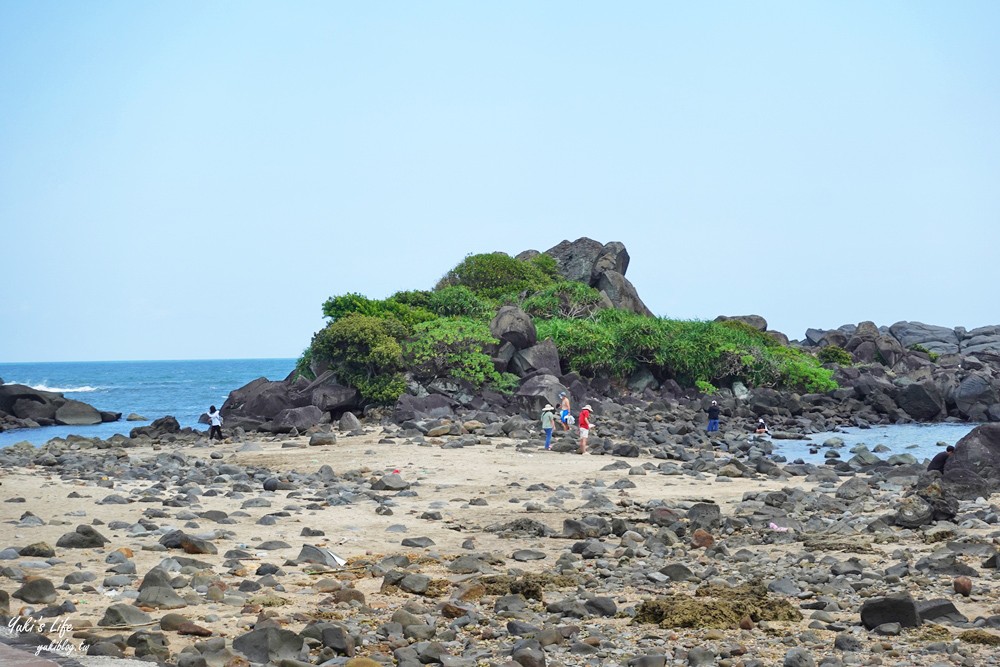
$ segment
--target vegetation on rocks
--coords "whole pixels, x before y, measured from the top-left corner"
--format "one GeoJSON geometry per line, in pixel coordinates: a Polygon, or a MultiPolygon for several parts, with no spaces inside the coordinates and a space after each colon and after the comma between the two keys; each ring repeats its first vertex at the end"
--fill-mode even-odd
{"type": "Polygon", "coordinates": [[[818,352],[817,357],[822,363],[827,364],[831,363],[845,366],[849,366],[853,364],[853,359],[850,353],[836,345],[829,345],[824,347],[818,352]]]}
{"type": "Polygon", "coordinates": [[[394,317],[381,317],[356,313],[349,313],[334,321],[314,336],[311,347],[311,357],[328,363],[339,379],[358,389],[362,396],[375,403],[388,403],[396,400],[405,388],[405,380],[402,374],[402,349],[399,341],[407,336],[406,327],[394,317]]]}
{"type": "Polygon", "coordinates": [[[516,377],[497,372],[490,356],[483,351],[496,343],[490,332],[487,323],[469,318],[441,318],[422,323],[414,327],[414,335],[403,342],[403,360],[406,367],[416,379],[425,381],[437,378],[451,378],[465,380],[478,387],[488,384],[501,390],[508,389],[516,382],[516,377]]]}
{"type": "Polygon", "coordinates": [[[316,335],[296,367],[304,374],[317,363],[330,367],[342,382],[351,384],[371,403],[393,403],[406,388],[406,372],[422,383],[441,377],[465,381],[477,388],[488,386],[504,392],[516,388],[517,377],[497,371],[493,358],[500,346],[488,326],[500,305],[517,304],[535,320],[539,341],[550,338],[557,347],[563,371],[623,381],[643,367],[661,381],[669,379],[709,394],[737,379],[750,386],[776,386],[811,392],[835,390],[831,371],[822,367],[821,359],[782,345],[769,335],[735,319],[722,322],[686,321],[651,317],[611,308],[606,296],[584,283],[560,279],[555,260],[544,253],[520,260],[503,253],[469,255],[443,277],[433,290],[402,291],[380,301],[354,293],[331,297],[323,305],[323,313],[331,323],[316,335]]]}

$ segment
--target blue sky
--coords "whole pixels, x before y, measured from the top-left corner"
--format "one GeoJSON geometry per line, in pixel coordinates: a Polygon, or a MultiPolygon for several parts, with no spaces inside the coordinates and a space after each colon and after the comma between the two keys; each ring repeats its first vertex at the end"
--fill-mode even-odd
{"type": "Polygon", "coordinates": [[[0,255],[7,279],[0,319],[0,361],[212,358],[297,356],[324,322],[319,308],[327,296],[354,291],[381,298],[401,289],[429,288],[468,252],[541,250],[580,236],[624,242],[633,258],[628,275],[655,314],[688,320],[755,312],[795,339],[806,330],[870,320],[887,325],[903,319],[970,328],[1000,322],[1000,268],[1000,2],[543,3],[393,2],[0,2],[0,255]]]}

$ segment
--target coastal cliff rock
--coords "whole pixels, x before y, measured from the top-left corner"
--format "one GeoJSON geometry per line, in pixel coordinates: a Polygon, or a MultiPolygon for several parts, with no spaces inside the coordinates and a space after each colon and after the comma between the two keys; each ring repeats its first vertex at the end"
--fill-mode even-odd
{"type": "Polygon", "coordinates": [[[946,476],[958,470],[967,469],[973,472],[986,482],[991,492],[1000,491],[1000,423],[991,423],[978,426],[955,444],[955,452],[948,460],[945,467],[946,476]]]}
{"type": "Polygon", "coordinates": [[[221,409],[227,428],[258,429],[282,433],[290,432],[293,428],[303,431],[320,423],[328,423],[342,415],[346,411],[358,408],[359,395],[356,389],[339,384],[333,372],[327,371],[311,382],[299,377],[294,373],[284,380],[272,381],[265,378],[259,378],[231,392],[221,409]]]}
{"type": "Polygon", "coordinates": [[[565,240],[544,252],[555,259],[560,275],[566,279],[581,282],[597,289],[606,297],[615,308],[649,316],[653,315],[640,298],[633,284],[625,276],[631,258],[622,242],[611,242],[604,244],[589,238],[583,237],[574,241],[565,240]]]}
{"type": "Polygon", "coordinates": [[[967,332],[963,327],[950,328],[915,322],[898,322],[888,327],[879,327],[867,321],[833,330],[809,329],[800,345],[809,348],[839,347],[849,352],[856,367],[839,369],[837,378],[842,386],[851,386],[862,401],[893,421],[908,418],[918,421],[936,421],[950,418],[971,421],[1000,421],[1000,326],[981,327],[967,332]]]}
{"type": "Polygon", "coordinates": [[[86,403],[72,399],[67,399],[60,393],[37,390],[28,386],[17,384],[0,384],[0,431],[21,428],[30,428],[55,425],[91,425],[120,420],[121,413],[99,411],[86,403]]]}

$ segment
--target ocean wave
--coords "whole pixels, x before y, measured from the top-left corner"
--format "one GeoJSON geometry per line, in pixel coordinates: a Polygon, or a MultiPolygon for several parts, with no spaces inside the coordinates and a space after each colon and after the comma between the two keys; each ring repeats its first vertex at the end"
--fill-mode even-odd
{"type": "Polygon", "coordinates": [[[36,390],[57,393],[82,393],[99,391],[103,389],[103,387],[95,387],[87,385],[76,387],[50,387],[43,383],[39,384],[28,384],[31,388],[36,390]]]}

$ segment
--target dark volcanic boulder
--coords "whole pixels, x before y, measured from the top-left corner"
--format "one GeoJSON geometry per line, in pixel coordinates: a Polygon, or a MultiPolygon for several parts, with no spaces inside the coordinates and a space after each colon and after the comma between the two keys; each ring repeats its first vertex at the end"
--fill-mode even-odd
{"type": "Polygon", "coordinates": [[[286,409],[278,413],[275,417],[269,429],[275,433],[290,433],[293,429],[302,432],[319,423],[325,413],[315,406],[310,405],[303,407],[286,409]]]}
{"type": "Polygon", "coordinates": [[[896,395],[896,402],[899,407],[916,420],[921,421],[933,421],[946,415],[944,401],[938,388],[932,381],[926,380],[922,382],[915,382],[908,385],[896,395]]]}
{"type": "Polygon", "coordinates": [[[834,345],[843,348],[846,344],[848,339],[844,332],[837,330],[824,330],[811,328],[806,330],[805,335],[807,344],[814,346],[823,346],[834,345]]]}
{"type": "Polygon", "coordinates": [[[88,404],[74,400],[68,400],[56,410],[55,419],[56,423],[62,425],[93,425],[102,423],[100,412],[88,404]]]}
{"type": "Polygon", "coordinates": [[[964,378],[955,390],[953,396],[955,405],[962,417],[970,420],[981,421],[986,421],[989,407],[998,402],[998,393],[989,378],[979,373],[973,373],[964,378]]]}
{"type": "Polygon", "coordinates": [[[768,388],[756,388],[751,393],[749,407],[756,416],[777,415],[793,415],[801,413],[802,407],[797,395],[768,388]]]}
{"type": "Polygon", "coordinates": [[[914,345],[920,345],[929,351],[941,354],[953,354],[959,352],[959,339],[955,330],[944,327],[929,325],[918,322],[898,322],[889,327],[889,331],[900,343],[905,348],[909,348],[914,345]]]}
{"type": "Polygon", "coordinates": [[[861,620],[865,627],[870,630],[887,623],[897,623],[904,627],[917,627],[922,623],[914,600],[907,594],[900,594],[870,599],[863,604],[861,610],[861,620]]]}
{"type": "MultiPolygon", "coordinates": [[[[990,484],[972,468],[959,466],[950,466],[946,465],[946,469],[940,483],[947,497],[963,500],[974,500],[981,497],[986,499],[990,494],[990,484]]],[[[957,514],[957,501],[952,515],[957,514]]]]}
{"type": "Polygon", "coordinates": [[[584,237],[572,242],[565,240],[545,252],[556,260],[559,273],[566,279],[585,283],[593,286],[592,278],[598,259],[602,255],[605,246],[599,242],[589,238],[584,237]]]}
{"type": "Polygon", "coordinates": [[[269,626],[256,629],[246,634],[236,637],[233,641],[233,649],[241,654],[253,663],[277,663],[286,659],[296,661],[300,660],[306,656],[307,651],[303,637],[290,630],[269,626]]]}
{"type": "Polygon", "coordinates": [[[311,404],[324,412],[341,411],[358,406],[359,394],[356,389],[336,384],[325,384],[312,389],[310,396],[311,404]]]}
{"type": "Polygon", "coordinates": [[[983,352],[989,353],[995,355],[1000,355],[1000,325],[981,327],[967,332],[960,342],[961,352],[966,355],[974,355],[983,352]]]}
{"type": "Polygon", "coordinates": [[[500,308],[490,324],[490,330],[493,336],[503,342],[510,342],[517,351],[536,345],[537,339],[536,329],[531,317],[517,306],[506,305],[500,308]]]}
{"type": "Polygon", "coordinates": [[[956,443],[954,453],[946,463],[945,471],[947,475],[955,474],[958,469],[964,468],[972,471],[985,480],[992,492],[1000,491],[1000,422],[980,425],[956,443]]]}
{"type": "Polygon", "coordinates": [[[553,375],[561,374],[560,362],[557,348],[551,339],[548,339],[529,348],[518,351],[513,357],[509,365],[510,371],[522,378],[535,372],[542,372],[553,375]]]}
{"type": "Polygon", "coordinates": [[[614,271],[608,271],[601,274],[595,287],[604,294],[617,309],[630,311],[635,313],[652,317],[653,314],[640,299],[636,290],[630,281],[621,274],[614,271]]]}
{"type": "Polygon", "coordinates": [[[625,276],[630,261],[630,257],[624,245],[620,242],[610,242],[605,244],[596,261],[592,273],[592,280],[602,273],[611,271],[625,276]]]}
{"type": "Polygon", "coordinates": [[[154,439],[179,432],[180,428],[179,422],[172,416],[167,416],[156,420],[147,426],[134,428],[130,432],[130,438],[135,438],[144,435],[154,439]]]}
{"type": "Polygon", "coordinates": [[[260,420],[270,420],[283,410],[295,407],[302,407],[308,404],[311,397],[307,395],[293,399],[291,384],[283,381],[270,381],[265,378],[259,378],[244,386],[231,392],[221,409],[223,416],[226,420],[244,418],[250,418],[260,420]]]}
{"type": "Polygon", "coordinates": [[[559,406],[559,393],[564,392],[569,393],[568,389],[560,382],[559,378],[552,375],[541,374],[530,378],[523,383],[516,393],[515,400],[522,411],[533,418],[538,417],[546,403],[555,406],[559,406]]]}
{"type": "Polygon", "coordinates": [[[75,531],[61,536],[56,543],[56,546],[62,548],[99,548],[110,541],[92,527],[86,524],[82,524],[77,526],[75,531]]]}
{"type": "Polygon", "coordinates": [[[40,391],[24,385],[13,384],[0,385],[0,412],[14,414],[14,404],[22,399],[52,406],[53,415],[56,408],[64,400],[61,395],[53,392],[40,391]]]}
{"type": "Polygon", "coordinates": [[[42,420],[54,420],[57,408],[55,404],[51,402],[44,402],[27,398],[18,398],[13,405],[10,413],[21,419],[42,420]]]}
{"type": "Polygon", "coordinates": [[[439,394],[431,394],[421,397],[404,394],[397,401],[393,414],[393,420],[397,423],[418,419],[431,418],[450,417],[454,415],[454,408],[458,406],[457,402],[446,396],[439,394]]]}

